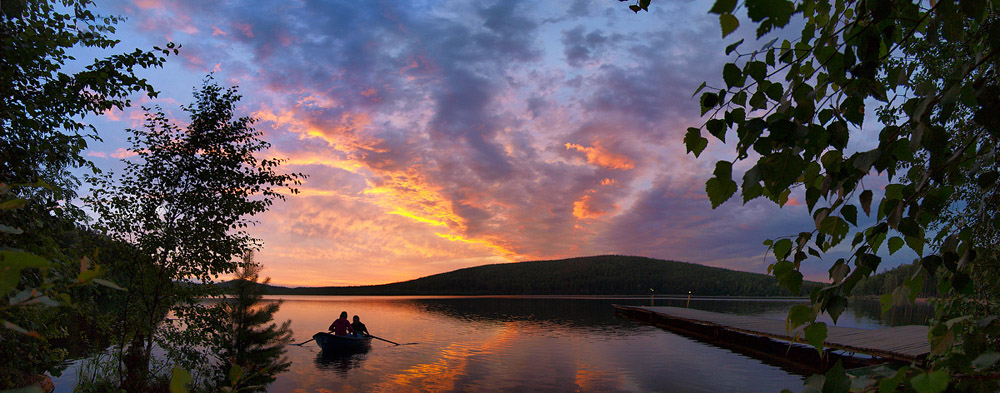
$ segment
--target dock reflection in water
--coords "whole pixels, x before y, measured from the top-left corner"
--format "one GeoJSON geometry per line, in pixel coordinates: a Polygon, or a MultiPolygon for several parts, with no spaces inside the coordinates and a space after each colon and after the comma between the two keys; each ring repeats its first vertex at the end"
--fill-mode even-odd
{"type": "MultiPolygon", "coordinates": [[[[276,320],[291,319],[297,342],[308,340],[317,331],[324,330],[341,311],[359,315],[374,335],[394,341],[419,344],[398,346],[376,341],[367,353],[323,357],[317,345],[289,346],[288,355],[294,365],[270,387],[269,392],[391,391],[486,391],[716,392],[720,391],[775,392],[787,387],[798,391],[803,377],[754,359],[636,322],[615,317],[611,304],[648,304],[649,299],[481,298],[321,297],[286,297],[276,320]]],[[[691,306],[725,312],[783,316],[793,303],[769,301],[703,301],[692,301],[691,306]]],[[[880,323],[863,314],[842,316],[854,325],[876,326],[880,323]]]]}

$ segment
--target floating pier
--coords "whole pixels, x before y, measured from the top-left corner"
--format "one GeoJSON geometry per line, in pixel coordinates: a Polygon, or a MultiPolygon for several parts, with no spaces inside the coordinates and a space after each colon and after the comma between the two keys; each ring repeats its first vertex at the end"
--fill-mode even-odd
{"type": "Polygon", "coordinates": [[[825,345],[826,352],[822,358],[813,347],[792,346],[788,343],[800,343],[808,345],[803,334],[799,333],[797,338],[787,332],[785,321],[752,316],[719,313],[679,307],[654,307],[614,305],[616,312],[637,320],[657,325],[718,344],[738,347],[738,351],[786,361],[813,363],[810,368],[827,368],[833,357],[857,365],[869,365],[890,360],[922,364],[930,351],[927,326],[914,325],[877,329],[863,329],[829,325],[825,345]],[[868,355],[872,358],[860,359],[842,354],[831,354],[831,350],[840,350],[856,354],[868,355]]]}

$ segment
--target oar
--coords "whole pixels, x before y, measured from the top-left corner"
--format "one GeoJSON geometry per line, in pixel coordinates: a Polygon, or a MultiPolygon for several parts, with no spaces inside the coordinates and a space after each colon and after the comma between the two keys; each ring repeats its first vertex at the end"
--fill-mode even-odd
{"type": "Polygon", "coordinates": [[[308,340],[304,342],[295,344],[296,343],[289,344],[292,345],[301,346],[307,343],[311,342],[315,340],[315,336],[314,338],[308,340]]]}
{"type": "Polygon", "coordinates": [[[395,342],[382,338],[372,335],[369,334],[370,337],[383,341],[397,345],[402,345],[400,344],[395,342]]]}
{"type": "Polygon", "coordinates": [[[418,344],[416,343],[410,343],[402,344],[392,341],[369,334],[368,336],[383,341],[394,344],[395,345],[407,345],[418,344]]]}

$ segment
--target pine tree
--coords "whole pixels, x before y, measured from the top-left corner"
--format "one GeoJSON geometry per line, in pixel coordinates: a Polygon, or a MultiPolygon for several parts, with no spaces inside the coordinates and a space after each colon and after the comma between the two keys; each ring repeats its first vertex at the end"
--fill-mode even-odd
{"type": "Polygon", "coordinates": [[[265,391],[267,385],[275,380],[275,375],[288,369],[290,362],[284,355],[286,345],[291,342],[290,320],[277,325],[273,321],[274,315],[280,308],[281,301],[263,302],[264,285],[269,282],[271,278],[265,278],[262,283],[258,283],[261,265],[254,260],[253,252],[249,251],[244,256],[243,265],[238,270],[226,300],[219,304],[223,318],[221,322],[221,329],[217,329],[213,342],[222,367],[217,383],[233,391],[265,391]]]}

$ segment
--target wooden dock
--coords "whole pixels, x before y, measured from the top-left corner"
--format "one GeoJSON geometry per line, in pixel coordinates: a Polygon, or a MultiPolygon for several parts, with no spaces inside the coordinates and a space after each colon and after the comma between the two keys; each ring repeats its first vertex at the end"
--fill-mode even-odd
{"type": "MultiPolygon", "coordinates": [[[[707,333],[717,338],[722,332],[732,340],[739,341],[743,338],[757,338],[764,337],[785,342],[795,342],[808,344],[801,333],[797,339],[787,332],[784,320],[768,319],[752,316],[718,313],[687,308],[671,307],[650,307],[614,305],[616,311],[638,319],[669,327],[673,325],[697,334],[707,333]]],[[[927,326],[912,325],[878,329],[866,329],[843,327],[829,325],[825,345],[827,349],[841,350],[857,354],[863,354],[878,358],[917,363],[922,363],[930,351],[927,326]]],[[[812,349],[814,354],[819,355],[812,349]]]]}

